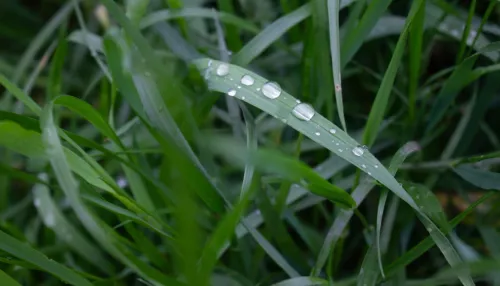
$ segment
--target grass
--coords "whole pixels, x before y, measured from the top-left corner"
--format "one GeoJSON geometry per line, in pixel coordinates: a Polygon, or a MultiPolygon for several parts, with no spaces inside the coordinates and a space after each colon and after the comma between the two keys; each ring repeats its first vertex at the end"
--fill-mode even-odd
{"type": "Polygon", "coordinates": [[[500,283],[498,238],[499,140],[499,26],[500,9],[496,0],[463,2],[438,0],[400,1],[381,0],[249,1],[115,1],[41,1],[37,4],[7,0],[0,13],[24,15],[18,19],[0,16],[0,40],[12,44],[0,46],[0,281],[2,285],[316,285],[492,285],[500,283]]]}

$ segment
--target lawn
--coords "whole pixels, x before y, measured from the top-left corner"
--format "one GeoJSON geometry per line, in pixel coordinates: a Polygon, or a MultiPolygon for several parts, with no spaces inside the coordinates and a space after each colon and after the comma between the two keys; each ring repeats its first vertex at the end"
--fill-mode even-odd
{"type": "Polygon", "coordinates": [[[422,0],[183,0],[5,0],[0,5],[0,285],[212,285],[216,286],[399,285],[500,285],[500,199],[500,41],[500,7],[497,0],[470,1],[422,0]]]}

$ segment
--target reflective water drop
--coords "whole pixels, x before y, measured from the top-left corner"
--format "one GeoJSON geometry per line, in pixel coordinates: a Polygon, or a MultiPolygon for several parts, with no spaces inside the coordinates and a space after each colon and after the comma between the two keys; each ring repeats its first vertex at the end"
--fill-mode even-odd
{"type": "Polygon", "coordinates": [[[229,72],[229,65],[225,64],[221,64],[217,67],[216,74],[219,76],[224,76],[228,74],[229,72]]]}
{"type": "Polygon", "coordinates": [[[429,232],[432,232],[432,229],[431,228],[427,228],[428,233],[429,232]]]}
{"type": "Polygon", "coordinates": [[[230,96],[235,96],[236,94],[236,90],[235,89],[231,89],[226,93],[230,96]]]}
{"type": "Polygon", "coordinates": [[[358,156],[358,157],[363,155],[364,153],[364,149],[362,147],[358,146],[359,147],[356,147],[352,149],[352,153],[356,156],[358,156]]]}
{"type": "Polygon", "coordinates": [[[249,86],[253,85],[255,81],[253,77],[249,75],[245,75],[240,79],[241,83],[247,86],[249,86]]]}
{"type": "Polygon", "coordinates": [[[245,98],[245,96],[240,97],[242,98],[243,101],[245,98]]]}
{"type": "Polygon", "coordinates": [[[342,149],[338,149],[339,152],[343,152],[343,150],[342,149]]]}
{"type": "Polygon", "coordinates": [[[237,86],[238,89],[241,89],[241,86],[237,86]]]}
{"type": "Polygon", "coordinates": [[[51,212],[49,212],[45,217],[45,223],[48,227],[52,227],[55,226],[55,218],[53,213],[51,212]]]}
{"type": "Polygon", "coordinates": [[[373,166],[376,168],[380,167],[376,164],[376,165],[373,166]]]}
{"type": "Polygon", "coordinates": [[[362,164],[362,167],[364,168],[368,167],[364,164],[362,164]]]}
{"type": "Polygon", "coordinates": [[[41,203],[39,198],[35,198],[34,202],[34,206],[37,207],[38,207],[42,204],[41,203]]]}
{"type": "Polygon", "coordinates": [[[208,67],[211,67],[213,62],[214,61],[210,60],[208,62],[208,67]]]}
{"type": "Polygon", "coordinates": [[[276,83],[272,82],[268,82],[262,86],[262,93],[267,97],[271,99],[274,99],[280,96],[282,91],[280,86],[276,83]]]}
{"type": "Polygon", "coordinates": [[[367,174],[371,176],[373,174],[371,172],[367,172],[369,173],[367,174]]]}
{"type": "Polygon", "coordinates": [[[331,134],[335,134],[336,133],[336,129],[332,129],[334,128],[330,129],[329,131],[331,134]]]}
{"type": "Polygon", "coordinates": [[[320,136],[320,132],[316,132],[315,135],[320,136]]]}
{"type": "Polygon", "coordinates": [[[297,99],[296,101],[297,103],[301,103],[301,101],[297,99]]]}
{"type": "Polygon", "coordinates": [[[315,112],[313,108],[313,107],[308,104],[302,103],[300,103],[294,107],[292,112],[295,117],[301,120],[305,121],[309,121],[314,116],[315,112]]]}
{"type": "Polygon", "coordinates": [[[341,144],[337,143],[336,142],[336,146],[339,146],[341,144]]]}
{"type": "Polygon", "coordinates": [[[260,91],[262,89],[260,88],[256,88],[257,91],[260,91]]]}

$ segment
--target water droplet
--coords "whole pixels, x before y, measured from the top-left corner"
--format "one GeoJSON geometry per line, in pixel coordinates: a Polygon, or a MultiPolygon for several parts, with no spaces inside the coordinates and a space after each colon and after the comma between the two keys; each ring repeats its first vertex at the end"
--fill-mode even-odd
{"type": "Polygon", "coordinates": [[[427,228],[428,233],[429,232],[432,232],[432,229],[431,228],[427,228]]]}
{"type": "Polygon", "coordinates": [[[368,167],[364,164],[362,164],[363,169],[364,168],[366,168],[368,167]]]}
{"type": "Polygon", "coordinates": [[[369,173],[367,174],[371,176],[373,174],[371,172],[367,172],[369,173]]]}
{"type": "Polygon", "coordinates": [[[236,90],[235,89],[231,89],[226,93],[230,96],[235,96],[236,94],[236,90]]]}
{"type": "Polygon", "coordinates": [[[274,99],[280,96],[282,91],[280,86],[276,83],[272,82],[268,82],[262,86],[262,93],[267,97],[271,99],[274,99]]]}
{"type": "Polygon", "coordinates": [[[299,103],[300,105],[301,101],[297,99],[296,102],[297,103],[299,103]]]}
{"type": "Polygon", "coordinates": [[[260,91],[262,89],[260,88],[256,88],[257,91],[260,91]]]}
{"type": "Polygon", "coordinates": [[[213,62],[214,61],[210,60],[208,62],[208,67],[211,67],[213,62]]]}
{"type": "Polygon", "coordinates": [[[38,207],[42,204],[41,203],[39,198],[35,198],[34,202],[34,206],[37,207],[38,207]]]}
{"type": "Polygon", "coordinates": [[[241,78],[240,82],[245,85],[248,86],[249,86],[253,85],[255,81],[253,77],[249,75],[245,75],[241,78]]]}
{"type": "Polygon", "coordinates": [[[336,146],[339,146],[341,144],[337,143],[336,142],[336,146]]]}
{"type": "Polygon", "coordinates": [[[224,76],[228,74],[229,72],[229,65],[225,64],[220,64],[217,69],[216,72],[217,75],[220,76],[224,76]]]}
{"type": "Polygon", "coordinates": [[[341,91],[342,89],[340,84],[336,84],[335,86],[335,90],[337,91],[341,91]]]}
{"type": "Polygon", "coordinates": [[[245,96],[240,97],[242,98],[243,101],[245,98],[245,96]]]}
{"type": "Polygon", "coordinates": [[[283,124],[284,123],[287,123],[287,120],[286,119],[282,119],[283,124]]]}
{"type": "Polygon", "coordinates": [[[338,149],[339,152],[343,152],[343,150],[342,149],[338,149]]]}
{"type": "Polygon", "coordinates": [[[237,86],[238,89],[241,89],[241,86],[237,86]]]}
{"type": "Polygon", "coordinates": [[[320,136],[320,132],[316,132],[315,135],[320,136]]]}
{"type": "Polygon", "coordinates": [[[315,112],[313,108],[309,104],[301,103],[294,107],[292,112],[295,117],[301,120],[305,121],[309,121],[314,116],[315,112]]]}
{"type": "Polygon", "coordinates": [[[332,129],[334,128],[330,129],[329,131],[331,134],[335,134],[336,133],[336,129],[332,129]]]}
{"type": "Polygon", "coordinates": [[[380,167],[376,164],[376,165],[373,166],[376,168],[380,167]]]}
{"type": "Polygon", "coordinates": [[[352,153],[356,156],[358,156],[358,157],[363,155],[364,153],[364,149],[362,147],[358,146],[359,147],[356,147],[352,149],[352,153]]]}
{"type": "Polygon", "coordinates": [[[51,227],[55,226],[55,218],[53,213],[51,212],[49,212],[45,217],[45,225],[46,223],[47,227],[51,227]]]}

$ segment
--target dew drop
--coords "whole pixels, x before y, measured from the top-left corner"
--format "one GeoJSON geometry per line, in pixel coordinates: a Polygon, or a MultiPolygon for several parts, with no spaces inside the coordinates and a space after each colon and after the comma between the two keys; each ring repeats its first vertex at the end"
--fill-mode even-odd
{"type": "Polygon", "coordinates": [[[296,102],[297,103],[299,103],[300,105],[301,101],[297,99],[296,102]]]}
{"type": "Polygon", "coordinates": [[[37,207],[38,207],[42,204],[41,203],[39,198],[35,198],[34,202],[34,206],[37,207]]]}
{"type": "Polygon", "coordinates": [[[253,77],[249,75],[245,75],[241,78],[240,82],[244,85],[249,86],[253,85],[255,81],[253,77]]]}
{"type": "Polygon", "coordinates": [[[241,89],[241,86],[237,86],[238,89],[241,89]]]}
{"type": "Polygon", "coordinates": [[[312,106],[308,104],[304,103],[300,103],[293,108],[292,114],[297,118],[304,121],[309,121],[314,116],[315,112],[312,106]]]}
{"type": "Polygon", "coordinates": [[[334,128],[330,129],[329,131],[331,134],[335,134],[336,133],[336,129],[332,129],[334,128]]]}
{"type": "Polygon", "coordinates": [[[336,146],[339,146],[341,144],[337,143],[336,142],[336,146]]]}
{"type": "Polygon", "coordinates": [[[376,168],[380,168],[379,167],[377,164],[373,166],[376,168]]]}
{"type": "Polygon", "coordinates": [[[356,147],[352,149],[352,153],[356,156],[358,156],[358,157],[363,155],[364,153],[364,149],[362,147],[358,146],[359,147],[356,147]]]}
{"type": "Polygon", "coordinates": [[[243,101],[245,98],[245,96],[240,97],[242,98],[243,101]]]}
{"type": "Polygon", "coordinates": [[[366,168],[368,167],[364,164],[362,164],[363,169],[364,168],[366,168]]]}
{"type": "Polygon", "coordinates": [[[213,62],[214,61],[210,60],[208,62],[208,67],[211,67],[213,62]]]}
{"type": "Polygon", "coordinates": [[[315,135],[320,136],[320,132],[316,132],[315,135]]]}
{"type": "Polygon", "coordinates": [[[260,91],[262,89],[260,88],[256,88],[257,91],[260,91]]]}
{"type": "Polygon", "coordinates": [[[367,172],[369,173],[367,174],[371,176],[373,174],[371,172],[367,172]]]}
{"type": "Polygon", "coordinates": [[[338,150],[339,152],[343,152],[343,150],[339,148],[338,150]]]}
{"type": "Polygon", "coordinates": [[[224,76],[228,74],[229,72],[229,66],[226,64],[221,64],[217,67],[216,74],[219,76],[224,76]]]}
{"type": "Polygon", "coordinates": [[[262,93],[267,97],[271,99],[274,99],[280,96],[282,91],[280,86],[277,83],[273,82],[268,82],[262,86],[262,93]]]}
{"type": "Polygon", "coordinates": [[[428,233],[429,232],[432,232],[432,229],[431,228],[427,228],[428,233]]]}
{"type": "Polygon", "coordinates": [[[45,225],[46,223],[47,227],[51,227],[55,226],[55,218],[53,213],[51,212],[49,212],[45,217],[45,225]]]}
{"type": "Polygon", "coordinates": [[[236,90],[235,89],[231,89],[226,93],[230,96],[235,96],[236,94],[236,90]]]}

